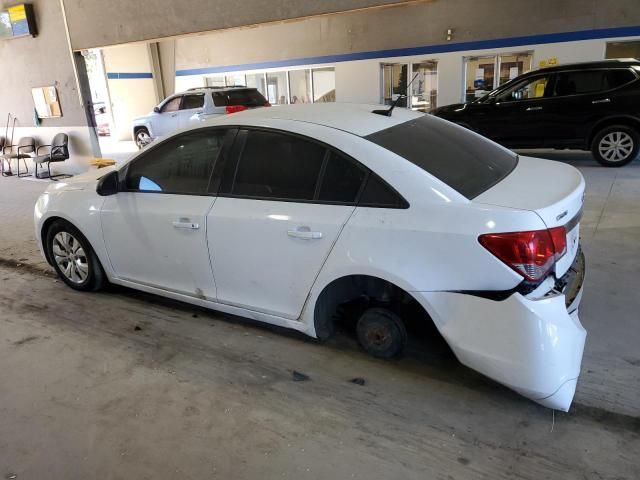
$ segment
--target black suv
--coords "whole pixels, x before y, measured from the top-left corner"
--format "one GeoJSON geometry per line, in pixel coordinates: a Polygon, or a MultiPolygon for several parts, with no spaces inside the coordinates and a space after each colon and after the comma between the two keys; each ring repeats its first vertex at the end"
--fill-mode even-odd
{"type": "Polygon", "coordinates": [[[640,146],[640,60],[624,59],[555,66],[534,71],[521,75],[471,103],[450,105],[436,109],[433,114],[473,130],[510,148],[566,148],[590,150],[597,161],[604,166],[620,167],[630,162],[637,156],[640,146]]]}

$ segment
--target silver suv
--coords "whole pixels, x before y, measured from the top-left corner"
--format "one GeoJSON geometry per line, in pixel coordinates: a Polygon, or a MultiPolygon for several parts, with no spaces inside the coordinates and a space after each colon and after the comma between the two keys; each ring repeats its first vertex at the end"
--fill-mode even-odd
{"type": "Polygon", "coordinates": [[[265,98],[257,89],[240,86],[233,87],[205,87],[189,89],[188,91],[170,96],[154,108],[153,112],[133,120],[133,137],[138,148],[142,148],[157,138],[165,136],[178,129],[190,127],[214,117],[253,108],[271,106],[265,98]]]}

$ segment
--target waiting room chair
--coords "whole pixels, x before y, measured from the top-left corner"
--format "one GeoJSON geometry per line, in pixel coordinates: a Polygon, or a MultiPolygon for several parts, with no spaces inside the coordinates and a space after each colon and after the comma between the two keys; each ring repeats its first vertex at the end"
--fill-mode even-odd
{"type": "Polygon", "coordinates": [[[22,137],[17,145],[5,145],[2,149],[3,154],[0,160],[2,163],[2,176],[12,176],[13,174],[11,168],[11,160],[17,160],[17,176],[20,177],[27,176],[29,173],[28,167],[26,161],[27,158],[32,158],[31,154],[36,152],[35,141],[34,137],[22,137]],[[22,174],[20,172],[20,160],[23,160],[26,172],[22,174]],[[4,169],[4,163],[7,162],[9,172],[7,173],[4,169]],[[15,154],[12,152],[15,146],[16,148],[15,154]]]}
{"type": "Polygon", "coordinates": [[[51,145],[42,145],[37,148],[36,155],[33,159],[35,166],[35,174],[36,178],[49,178],[52,180],[63,177],[70,177],[71,175],[62,174],[56,175],[51,175],[50,163],[55,162],[62,162],[70,158],[68,146],[68,135],[64,133],[59,133],[54,136],[51,145]],[[38,175],[38,165],[40,165],[43,170],[43,164],[47,164],[48,176],[38,175]],[[40,156],[40,150],[43,148],[49,148],[49,153],[40,156]]]}

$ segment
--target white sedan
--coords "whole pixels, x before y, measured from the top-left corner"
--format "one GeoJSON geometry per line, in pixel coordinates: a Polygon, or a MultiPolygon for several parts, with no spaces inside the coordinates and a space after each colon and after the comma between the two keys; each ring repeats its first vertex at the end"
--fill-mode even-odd
{"type": "Polygon", "coordinates": [[[369,353],[384,358],[400,354],[407,340],[407,324],[432,321],[462,363],[545,406],[568,411],[576,389],[586,334],[578,319],[585,260],[579,247],[579,227],[585,184],[581,174],[570,165],[519,156],[472,132],[435,117],[398,108],[390,116],[373,112],[377,105],[319,104],[254,110],[228,116],[173,135],[144,150],[116,170],[97,170],[50,186],[35,206],[36,233],[44,256],[67,285],[78,290],[95,290],[109,282],[294,329],[324,340],[331,335],[337,312],[350,311],[360,345],[369,353]]]}

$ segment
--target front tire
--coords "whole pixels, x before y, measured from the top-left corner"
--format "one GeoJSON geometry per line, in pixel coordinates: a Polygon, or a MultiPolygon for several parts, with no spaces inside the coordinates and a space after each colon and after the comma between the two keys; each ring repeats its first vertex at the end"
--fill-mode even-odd
{"type": "Polygon", "coordinates": [[[138,149],[142,149],[144,146],[148,145],[151,141],[151,137],[147,128],[140,128],[136,130],[134,139],[138,149]]]}
{"type": "Polygon", "coordinates": [[[71,288],[82,291],[96,291],[103,287],[106,282],[106,276],[96,255],[88,241],[80,231],[70,223],[63,220],[56,220],[47,231],[46,238],[46,246],[49,257],[58,276],[71,288]]]}
{"type": "Polygon", "coordinates": [[[636,130],[630,127],[623,125],[614,125],[605,128],[598,132],[594,138],[592,145],[592,153],[596,161],[602,165],[608,167],[620,167],[628,164],[637,156],[640,148],[640,136],[636,130]]]}
{"type": "Polygon", "coordinates": [[[388,359],[396,357],[400,355],[406,346],[408,336],[405,326],[400,317],[390,310],[385,308],[369,308],[362,313],[358,320],[356,328],[359,343],[366,352],[374,357],[388,359]]]}

